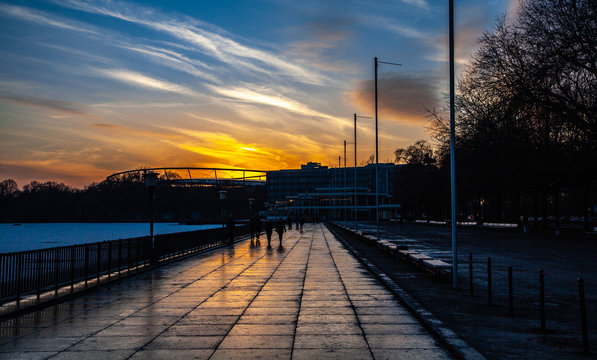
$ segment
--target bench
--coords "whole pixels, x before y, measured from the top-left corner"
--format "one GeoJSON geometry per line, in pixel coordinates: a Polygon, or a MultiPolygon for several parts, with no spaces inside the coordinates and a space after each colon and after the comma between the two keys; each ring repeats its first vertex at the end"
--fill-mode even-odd
{"type": "Polygon", "coordinates": [[[452,265],[441,260],[433,259],[427,259],[422,261],[424,267],[428,270],[434,273],[435,273],[438,278],[441,276],[441,272],[444,271],[451,272],[452,268],[452,265]]]}
{"type": "Polygon", "coordinates": [[[427,260],[431,260],[432,258],[424,254],[416,253],[410,253],[407,259],[419,267],[423,267],[423,261],[427,260]]]}
{"type": "Polygon", "coordinates": [[[442,271],[451,271],[452,265],[441,260],[435,259],[428,256],[412,250],[399,250],[398,255],[402,258],[414,264],[418,267],[426,270],[436,274],[439,279],[442,271]]]}
{"type": "Polygon", "coordinates": [[[363,237],[363,238],[369,242],[375,242],[377,241],[376,237],[371,235],[366,234],[361,236],[363,237]]]}
{"type": "Polygon", "coordinates": [[[417,254],[418,252],[410,250],[399,250],[398,252],[398,256],[403,258],[404,259],[408,259],[409,255],[412,254],[417,254]]]}
{"type": "Polygon", "coordinates": [[[440,278],[442,271],[451,272],[452,265],[441,260],[435,259],[429,256],[413,250],[408,250],[408,247],[404,243],[400,244],[381,239],[378,242],[376,236],[358,231],[357,233],[362,239],[375,244],[384,250],[394,255],[398,258],[411,262],[419,268],[432,272],[439,278],[440,278]]]}

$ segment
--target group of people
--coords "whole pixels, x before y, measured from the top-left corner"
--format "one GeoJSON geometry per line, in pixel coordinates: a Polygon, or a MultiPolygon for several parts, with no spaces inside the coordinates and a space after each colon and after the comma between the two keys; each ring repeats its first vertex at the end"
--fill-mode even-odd
{"type": "MultiPolygon", "coordinates": [[[[271,247],[271,240],[274,229],[278,235],[280,248],[282,245],[282,241],[284,232],[293,228],[293,224],[295,224],[295,229],[303,233],[304,220],[303,216],[291,217],[290,216],[285,219],[279,218],[275,221],[269,220],[265,221],[264,228],[268,243],[268,247],[271,247]]],[[[256,246],[260,245],[260,237],[262,229],[262,222],[259,216],[255,216],[249,219],[249,232],[250,234],[251,246],[256,246]]],[[[232,217],[228,217],[226,224],[227,241],[233,244],[235,236],[235,222],[232,217]]]]}
{"type": "MultiPolygon", "coordinates": [[[[267,239],[268,247],[271,247],[271,240],[274,229],[278,235],[279,242],[279,246],[282,246],[283,235],[286,230],[286,225],[288,225],[288,230],[292,230],[293,222],[293,218],[289,217],[285,220],[280,218],[275,221],[269,220],[265,221],[265,232],[267,239]]],[[[259,216],[253,216],[249,222],[249,229],[251,244],[251,246],[256,246],[260,245],[260,236],[262,228],[262,223],[259,216]]],[[[296,229],[303,233],[304,220],[301,216],[294,218],[296,225],[296,229]]]]}

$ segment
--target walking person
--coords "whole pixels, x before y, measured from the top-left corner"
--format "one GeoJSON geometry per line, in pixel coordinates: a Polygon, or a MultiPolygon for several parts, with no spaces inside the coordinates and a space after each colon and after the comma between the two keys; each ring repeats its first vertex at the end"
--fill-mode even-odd
{"type": "Polygon", "coordinates": [[[271,220],[266,220],[265,225],[265,230],[268,243],[268,248],[272,247],[271,246],[271,239],[274,225],[271,220]]]}
{"type": "Polygon", "coordinates": [[[254,220],[254,224],[255,242],[255,246],[259,245],[260,247],[260,239],[261,227],[261,221],[259,216],[255,216],[254,220]]]}
{"type": "Polygon", "coordinates": [[[276,224],[276,231],[278,235],[279,239],[279,246],[282,247],[282,244],[283,234],[285,230],[285,226],[284,222],[280,219],[276,224]]]}
{"type": "Polygon", "coordinates": [[[249,225],[250,241],[250,245],[252,248],[255,244],[254,245],[255,233],[255,225],[256,227],[255,221],[255,217],[250,217],[249,220],[249,225]]]}
{"type": "Polygon", "coordinates": [[[234,232],[235,224],[234,219],[231,217],[233,216],[229,216],[226,225],[226,227],[228,242],[233,244],[235,236],[234,232]]]}

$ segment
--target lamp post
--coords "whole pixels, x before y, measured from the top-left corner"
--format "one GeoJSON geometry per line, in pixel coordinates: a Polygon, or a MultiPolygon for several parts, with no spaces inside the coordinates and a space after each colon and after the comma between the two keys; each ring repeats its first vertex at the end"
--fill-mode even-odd
{"type": "Polygon", "coordinates": [[[222,190],[218,192],[221,205],[221,220],[222,224],[225,224],[225,201],[227,197],[227,191],[223,190],[222,190]]]}
{"type": "Polygon", "coordinates": [[[355,113],[354,116],[354,218],[355,236],[357,229],[358,225],[357,216],[357,118],[362,118],[371,119],[371,117],[360,116],[355,113]]]}
{"type": "Polygon", "coordinates": [[[338,158],[338,169],[336,179],[336,188],[335,205],[336,209],[335,210],[335,220],[338,221],[340,217],[338,214],[340,213],[341,215],[340,206],[341,201],[340,180],[341,159],[341,155],[339,155],[338,158]]]}
{"type": "Polygon", "coordinates": [[[454,7],[453,0],[449,0],[449,52],[450,60],[449,64],[450,82],[450,153],[451,187],[451,218],[452,252],[452,272],[453,288],[458,288],[458,258],[457,247],[456,218],[455,165],[455,121],[454,98],[455,94],[454,67],[454,7]]]}
{"type": "Polygon", "coordinates": [[[252,198],[252,197],[248,199],[249,203],[250,216],[253,217],[254,209],[255,198],[252,198]]]}
{"type": "Polygon", "coordinates": [[[378,145],[378,81],[378,63],[400,66],[402,65],[400,64],[388,62],[380,61],[379,62],[377,57],[374,57],[375,98],[375,140],[376,148],[375,152],[376,156],[375,176],[376,202],[376,229],[377,241],[381,240],[380,239],[379,234],[379,193],[378,188],[379,184],[378,175],[379,164],[378,145]]]}
{"type": "MultiPolygon", "coordinates": [[[[342,191],[346,191],[346,146],[347,142],[348,141],[344,140],[344,187],[343,185],[344,190],[342,191]]],[[[344,210],[344,222],[348,221],[347,220],[346,198],[344,194],[343,196],[344,210]]]]}
{"type": "Polygon", "coordinates": [[[150,262],[152,265],[156,263],[155,254],[155,250],[154,227],[154,195],[155,189],[157,185],[157,179],[158,173],[152,171],[144,172],[144,180],[146,187],[148,191],[150,208],[150,235],[151,243],[150,262]]]}

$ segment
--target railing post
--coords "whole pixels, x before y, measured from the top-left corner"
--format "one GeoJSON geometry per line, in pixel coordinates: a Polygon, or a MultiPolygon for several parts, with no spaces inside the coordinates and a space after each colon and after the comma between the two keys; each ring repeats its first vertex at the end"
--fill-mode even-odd
{"type": "Polygon", "coordinates": [[[488,278],[487,282],[488,294],[488,303],[491,307],[492,303],[492,280],[491,261],[491,257],[488,257],[487,260],[487,274],[488,278]]]}
{"type": "Polygon", "coordinates": [[[139,263],[140,245],[140,239],[137,238],[136,241],[136,251],[135,256],[136,262],[135,260],[136,266],[136,270],[140,269],[139,268],[139,263]]]}
{"type": "Polygon", "coordinates": [[[117,263],[118,271],[118,278],[122,277],[121,276],[121,267],[122,249],[122,241],[120,238],[118,241],[118,259],[117,263]]]}
{"type": "Polygon", "coordinates": [[[54,253],[54,287],[55,297],[59,296],[58,295],[59,274],[59,259],[60,255],[59,248],[55,248],[54,253]]]}
{"type": "Polygon", "coordinates": [[[37,302],[41,301],[40,300],[41,291],[42,273],[42,251],[44,250],[39,250],[37,251],[36,252],[36,286],[36,290],[37,302]]]}
{"type": "Polygon", "coordinates": [[[584,282],[583,278],[577,279],[579,291],[580,310],[581,322],[581,332],[583,344],[583,351],[585,354],[589,354],[588,328],[587,321],[586,307],[584,286],[584,282]]]}
{"type": "Polygon", "coordinates": [[[108,280],[112,279],[111,278],[112,266],[112,241],[109,241],[108,244],[108,280]]]}
{"type": "Polygon", "coordinates": [[[14,295],[16,291],[16,283],[17,263],[16,254],[11,254],[9,257],[9,280],[10,280],[7,285],[7,294],[10,296],[14,296],[14,295]]]}
{"type": "Polygon", "coordinates": [[[127,241],[127,274],[130,273],[131,269],[131,255],[130,257],[131,249],[131,240],[130,237],[127,241]]]}
{"type": "Polygon", "coordinates": [[[17,268],[15,280],[16,280],[16,304],[17,308],[19,308],[21,297],[21,284],[23,276],[23,271],[22,266],[23,268],[23,262],[22,257],[23,259],[24,254],[18,254],[17,257],[17,268]]]}
{"type": "Polygon", "coordinates": [[[512,268],[510,265],[508,268],[508,287],[509,307],[509,312],[512,317],[514,315],[513,294],[513,275],[512,268]]]}
{"type": "Polygon", "coordinates": [[[469,254],[469,295],[472,297],[474,294],[473,273],[473,256],[471,251],[469,254]]]}
{"type": "Polygon", "coordinates": [[[84,276],[85,288],[89,287],[88,286],[89,268],[89,244],[85,244],[84,252],[85,250],[84,258],[85,256],[84,262],[85,260],[84,269],[84,276]]]}
{"type": "Polygon", "coordinates": [[[6,272],[4,269],[5,255],[1,254],[0,255],[0,298],[4,297],[4,285],[6,282],[5,276],[6,272]]]}
{"type": "Polygon", "coordinates": [[[147,257],[147,266],[148,264],[151,268],[152,263],[151,262],[153,258],[152,257],[154,253],[154,251],[152,247],[152,243],[150,239],[149,241],[144,242],[143,247],[144,245],[145,250],[142,252],[148,254],[147,257]]]}
{"type": "Polygon", "coordinates": [[[99,284],[100,280],[101,268],[101,257],[102,243],[100,242],[95,243],[97,244],[96,249],[97,247],[97,266],[96,268],[97,272],[96,276],[97,280],[97,284],[99,284]]]}
{"type": "Polygon", "coordinates": [[[71,295],[74,291],[75,269],[75,259],[76,245],[72,245],[70,251],[71,258],[70,261],[70,277],[71,291],[71,295]]]}
{"type": "Polygon", "coordinates": [[[7,272],[5,268],[6,259],[6,255],[0,254],[0,297],[4,297],[5,295],[5,284],[9,281],[6,277],[7,272]]]}
{"type": "Polygon", "coordinates": [[[542,331],[546,331],[546,324],[545,303],[545,296],[544,275],[544,270],[540,269],[539,273],[540,283],[540,323],[541,329],[542,331]]]}

